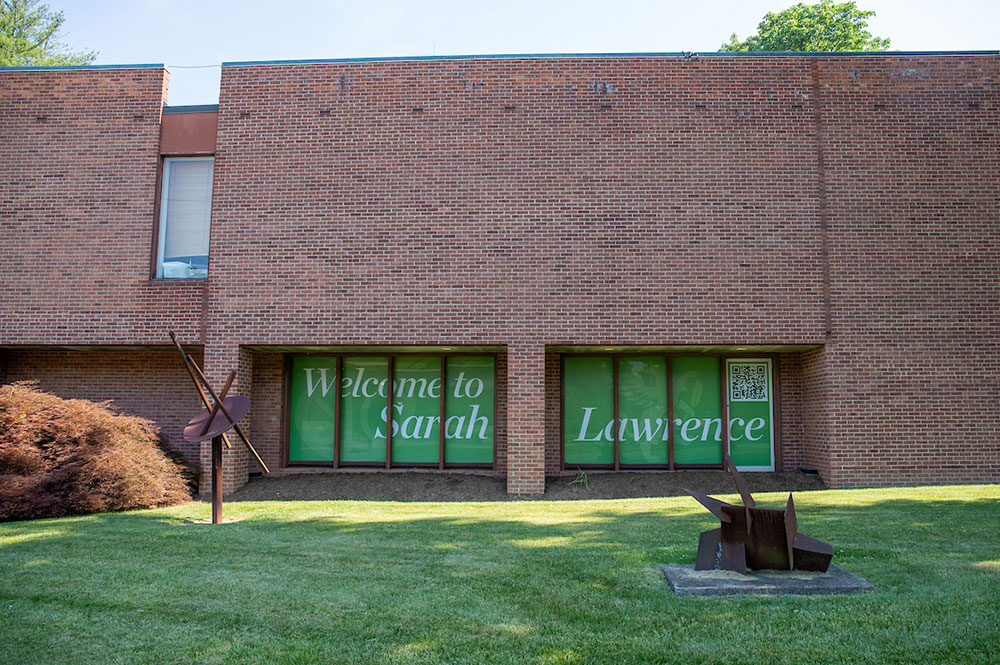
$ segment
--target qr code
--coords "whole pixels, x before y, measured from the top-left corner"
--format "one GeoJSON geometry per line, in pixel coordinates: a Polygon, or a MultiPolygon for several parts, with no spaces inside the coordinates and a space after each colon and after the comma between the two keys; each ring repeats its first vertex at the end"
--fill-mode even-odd
{"type": "Polygon", "coordinates": [[[768,363],[730,363],[729,368],[730,392],[730,400],[739,402],[754,401],[768,401],[769,397],[768,384],[768,363]]]}

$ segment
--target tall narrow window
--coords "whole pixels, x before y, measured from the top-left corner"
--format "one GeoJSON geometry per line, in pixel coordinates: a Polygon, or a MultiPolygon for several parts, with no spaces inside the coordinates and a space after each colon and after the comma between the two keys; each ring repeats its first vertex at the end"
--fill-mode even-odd
{"type": "Polygon", "coordinates": [[[168,158],[164,160],[160,208],[159,231],[156,276],[160,278],[206,278],[208,273],[209,240],[214,157],[194,157],[190,158],[168,158]]]}

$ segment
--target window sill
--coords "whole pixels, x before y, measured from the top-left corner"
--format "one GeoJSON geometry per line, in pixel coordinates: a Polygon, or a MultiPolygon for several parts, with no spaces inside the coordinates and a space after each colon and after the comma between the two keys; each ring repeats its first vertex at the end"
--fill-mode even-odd
{"type": "Polygon", "coordinates": [[[151,285],[179,284],[203,283],[207,283],[209,279],[208,277],[185,277],[183,278],[150,278],[147,283],[151,285]]]}

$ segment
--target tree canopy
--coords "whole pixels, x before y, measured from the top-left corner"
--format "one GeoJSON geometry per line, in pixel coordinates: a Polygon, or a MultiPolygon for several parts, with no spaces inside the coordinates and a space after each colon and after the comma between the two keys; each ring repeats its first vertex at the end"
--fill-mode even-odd
{"type": "Polygon", "coordinates": [[[737,52],[756,51],[774,52],[793,51],[881,51],[889,49],[890,39],[873,36],[868,30],[867,19],[875,15],[874,11],[859,10],[854,1],[834,4],[833,0],[822,0],[818,4],[808,5],[800,3],[778,13],[767,13],[758,26],[758,33],[740,41],[735,33],[731,36],[730,43],[721,45],[721,51],[737,52]]]}
{"type": "Polygon", "coordinates": [[[84,65],[92,63],[96,56],[96,52],[88,51],[73,52],[60,41],[60,32],[65,19],[61,11],[53,11],[39,0],[0,0],[0,66],[84,65]]]}

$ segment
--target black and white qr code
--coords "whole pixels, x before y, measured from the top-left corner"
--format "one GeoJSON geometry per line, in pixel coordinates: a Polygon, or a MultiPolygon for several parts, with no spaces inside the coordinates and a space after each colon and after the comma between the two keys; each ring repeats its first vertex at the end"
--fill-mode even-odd
{"type": "Polygon", "coordinates": [[[729,367],[730,391],[730,401],[767,401],[769,397],[768,392],[768,363],[731,363],[729,367]]]}

